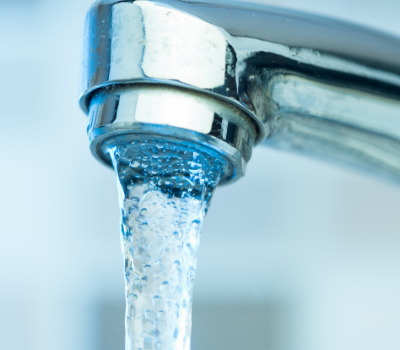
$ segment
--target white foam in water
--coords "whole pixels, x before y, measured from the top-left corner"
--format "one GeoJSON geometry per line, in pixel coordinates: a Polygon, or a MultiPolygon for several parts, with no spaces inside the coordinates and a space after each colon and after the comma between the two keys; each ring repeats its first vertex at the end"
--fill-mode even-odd
{"type": "Polygon", "coordinates": [[[175,142],[161,142],[149,140],[135,140],[131,137],[124,136],[109,140],[106,145],[117,173],[122,215],[121,225],[123,250],[125,261],[126,299],[126,350],[190,350],[192,298],[202,223],[212,195],[221,175],[222,165],[214,158],[192,147],[175,142]]]}

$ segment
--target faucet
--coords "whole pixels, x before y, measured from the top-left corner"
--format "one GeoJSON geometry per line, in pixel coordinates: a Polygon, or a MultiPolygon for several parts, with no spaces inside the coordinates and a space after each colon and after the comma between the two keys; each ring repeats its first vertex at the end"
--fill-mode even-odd
{"type": "Polygon", "coordinates": [[[351,166],[400,183],[400,39],[386,34],[343,22],[242,1],[210,0],[98,0],[89,10],[86,23],[80,106],[89,116],[88,132],[91,151],[96,158],[106,164],[112,165],[103,145],[109,138],[120,135],[136,135],[140,137],[156,137],[194,144],[199,148],[208,149],[226,161],[222,183],[231,183],[243,176],[255,145],[261,144],[281,149],[304,153],[321,159],[351,166]]]}

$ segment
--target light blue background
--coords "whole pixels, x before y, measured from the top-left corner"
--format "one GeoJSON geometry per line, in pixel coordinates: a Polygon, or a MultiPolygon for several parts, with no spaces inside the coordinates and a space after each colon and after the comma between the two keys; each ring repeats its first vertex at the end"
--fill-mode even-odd
{"type": "MultiPolygon", "coordinates": [[[[399,350],[400,343],[400,188],[367,176],[298,156],[261,147],[255,150],[246,178],[235,184],[218,190],[204,227],[195,292],[194,350],[218,349],[315,350],[399,350]]],[[[120,325],[124,288],[119,236],[119,214],[114,174],[90,156],[86,134],[86,118],[77,105],[84,14],[93,0],[0,0],[0,95],[1,117],[0,142],[2,163],[0,179],[0,350],[100,350],[121,349],[122,331],[120,325]]],[[[349,20],[380,29],[400,37],[400,0],[354,0],[304,1],[288,0],[263,2],[349,20]]]]}

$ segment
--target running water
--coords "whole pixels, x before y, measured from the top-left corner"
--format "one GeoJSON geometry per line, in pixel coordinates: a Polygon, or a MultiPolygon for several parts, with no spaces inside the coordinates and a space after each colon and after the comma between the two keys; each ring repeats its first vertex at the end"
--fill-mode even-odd
{"type": "Polygon", "coordinates": [[[125,264],[126,296],[126,317],[125,321],[126,335],[126,350],[189,350],[191,341],[191,318],[193,290],[202,223],[213,193],[220,179],[223,165],[213,157],[197,149],[178,142],[147,140],[136,140],[131,136],[120,136],[108,141],[105,146],[112,159],[117,176],[120,197],[122,242],[125,264]]]}

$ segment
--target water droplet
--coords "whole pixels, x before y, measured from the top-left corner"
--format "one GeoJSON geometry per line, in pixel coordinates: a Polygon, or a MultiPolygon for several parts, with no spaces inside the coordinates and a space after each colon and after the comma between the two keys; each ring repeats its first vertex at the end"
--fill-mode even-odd
{"type": "Polygon", "coordinates": [[[146,275],[148,273],[152,266],[150,265],[146,265],[143,267],[143,271],[146,275]]]}
{"type": "Polygon", "coordinates": [[[160,304],[162,300],[162,297],[158,295],[157,295],[153,297],[153,306],[156,306],[160,304]]]}
{"type": "Polygon", "coordinates": [[[139,228],[142,230],[146,230],[148,228],[148,224],[147,222],[143,222],[139,224],[139,228]]]}
{"type": "Polygon", "coordinates": [[[141,281],[141,289],[145,289],[143,290],[147,289],[148,285],[148,277],[146,276],[142,278],[141,281]]]}
{"type": "Polygon", "coordinates": [[[198,230],[200,227],[200,221],[198,220],[194,220],[192,223],[194,229],[198,230]]]}
{"type": "Polygon", "coordinates": [[[168,281],[164,281],[161,286],[160,289],[162,290],[166,290],[170,288],[170,283],[168,281]]]}
{"type": "Polygon", "coordinates": [[[138,299],[138,296],[134,294],[129,294],[127,298],[128,298],[128,302],[131,303],[132,303],[138,299]]]}
{"type": "Polygon", "coordinates": [[[135,168],[139,167],[140,163],[140,162],[136,160],[132,162],[129,164],[130,167],[135,168]]]}

